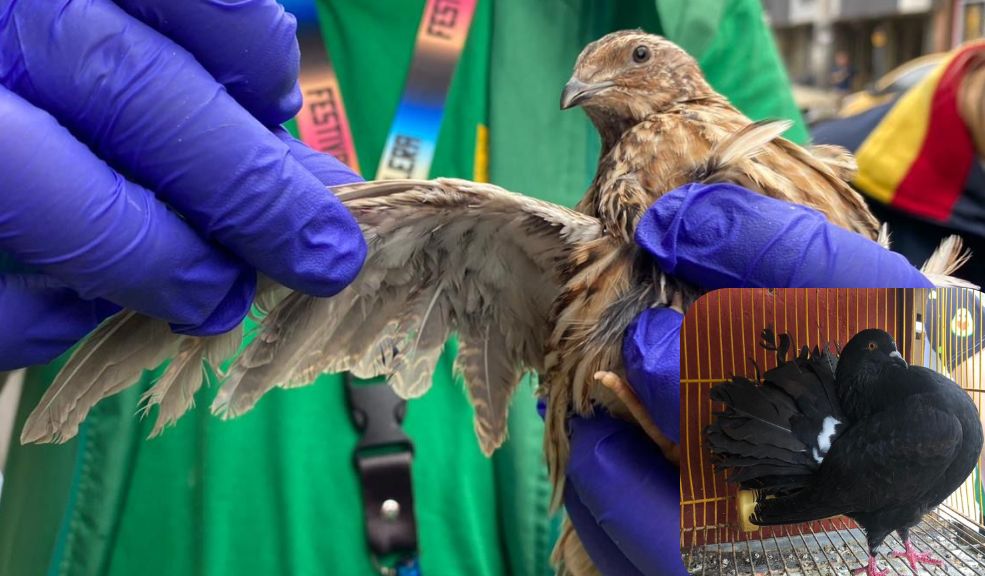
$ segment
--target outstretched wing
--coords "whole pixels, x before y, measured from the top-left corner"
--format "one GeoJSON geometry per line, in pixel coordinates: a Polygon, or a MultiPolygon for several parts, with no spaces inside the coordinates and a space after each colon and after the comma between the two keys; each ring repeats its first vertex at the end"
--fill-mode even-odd
{"type": "MultiPolygon", "coordinates": [[[[476,429],[483,451],[490,453],[503,441],[509,399],[524,371],[542,370],[545,344],[550,333],[552,306],[562,287],[571,251],[601,236],[602,228],[597,219],[492,186],[461,180],[442,179],[433,181],[385,181],[363,183],[337,188],[336,192],[360,223],[369,248],[364,268],[353,284],[334,298],[315,298],[265,283],[258,295],[258,308],[269,310],[255,339],[230,368],[212,410],[231,417],[249,410],[264,392],[276,386],[288,387],[308,384],[318,373],[347,370],[361,377],[384,375],[401,396],[412,397],[425,393],[447,338],[457,332],[460,344],[456,367],[465,380],[476,414],[476,429]]],[[[74,436],[87,411],[100,399],[133,384],[144,369],[153,369],[168,357],[177,354],[157,384],[144,398],[145,409],[158,404],[160,412],[155,434],[189,408],[200,384],[201,361],[218,364],[218,351],[231,356],[236,344],[223,337],[193,339],[172,334],[164,322],[128,312],[110,318],[81,345],[24,427],[23,441],[63,441],[74,436]]]]}
{"type": "Polygon", "coordinates": [[[415,397],[428,390],[436,364],[449,335],[459,335],[457,370],[463,377],[476,412],[475,425],[482,449],[490,454],[504,439],[509,398],[524,372],[542,370],[545,344],[550,334],[552,306],[562,288],[570,253],[575,248],[601,236],[603,230],[596,219],[490,185],[444,179],[433,181],[386,181],[356,184],[335,190],[360,224],[368,245],[367,260],[356,282],[334,298],[321,299],[294,292],[274,307],[264,320],[259,334],[230,369],[212,409],[230,417],[250,409],[262,394],[275,386],[288,387],[307,384],[319,373],[347,370],[362,378],[384,374],[397,392],[406,397],[415,397]]]}

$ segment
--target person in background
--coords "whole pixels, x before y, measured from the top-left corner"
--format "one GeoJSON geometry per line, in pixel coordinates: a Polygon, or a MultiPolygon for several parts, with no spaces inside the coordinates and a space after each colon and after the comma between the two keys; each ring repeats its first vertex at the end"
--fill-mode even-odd
{"type": "Polygon", "coordinates": [[[838,50],[834,56],[834,64],[830,74],[829,81],[831,88],[843,94],[849,93],[852,89],[855,76],[855,71],[851,64],[850,56],[845,50],[838,50]]]}
{"type": "MultiPolygon", "coordinates": [[[[337,161],[306,148],[281,128],[301,107],[295,20],[273,1],[176,3],[169,0],[95,0],[59,4],[0,1],[0,252],[7,252],[0,278],[0,360],[5,368],[47,362],[122,306],[168,318],[176,330],[202,334],[225,330],[243,318],[259,270],[305,292],[329,296],[344,287],[361,266],[363,244],[351,218],[322,187],[360,179],[337,161]]],[[[11,446],[0,505],[0,574],[92,576],[189,574],[230,575],[395,573],[367,550],[360,486],[351,459],[358,436],[345,407],[341,376],[325,375],[308,388],[270,393],[250,414],[226,423],[207,411],[214,389],[201,391],[194,410],[158,439],[145,440],[152,422],[133,415],[151,375],[139,386],[102,401],[89,415],[76,439],[58,446],[11,446]]],[[[582,46],[616,28],[641,27],[666,36],[697,56],[711,83],[754,119],[798,116],[758,0],[493,2],[480,0],[446,103],[431,176],[473,177],[571,206],[592,178],[599,144],[587,118],[557,110],[558,95],[582,46]]],[[[508,442],[489,460],[475,445],[470,405],[450,370],[454,349],[449,346],[428,395],[409,402],[403,427],[414,442],[413,483],[419,538],[418,570],[425,575],[546,575],[559,520],[548,513],[549,488],[541,450],[542,430],[530,384],[523,385],[512,406],[508,442]]],[[[834,234],[819,215],[730,186],[681,197],[693,187],[672,192],[654,206],[639,239],[660,262],[691,261],[717,273],[687,279],[712,289],[722,274],[753,286],[797,281],[803,261],[769,250],[794,221],[816,223],[781,245],[819,246],[833,283],[852,286],[862,275],[854,262],[865,259],[867,283],[925,282],[913,268],[859,236],[834,234]],[[714,220],[724,228],[765,220],[743,245],[688,232],[714,220]]],[[[574,452],[564,501],[591,557],[606,574],[684,575],[679,549],[678,475],[640,432],[602,414],[572,423],[574,452]]],[[[314,12],[292,3],[292,9],[319,26],[340,80],[362,166],[376,166],[402,90],[424,1],[318,2],[314,12]]],[[[632,383],[659,425],[670,433],[679,427],[679,313],[657,309],[641,317],[627,336],[626,356],[632,383]]],[[[15,427],[17,431],[64,359],[28,369],[15,427]]],[[[800,122],[787,135],[803,143],[807,132],[800,122]]]]}

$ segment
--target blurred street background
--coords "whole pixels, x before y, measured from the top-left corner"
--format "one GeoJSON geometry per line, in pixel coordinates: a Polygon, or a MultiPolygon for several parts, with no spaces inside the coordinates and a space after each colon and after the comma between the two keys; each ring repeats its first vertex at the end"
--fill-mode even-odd
{"type": "Polygon", "coordinates": [[[810,123],[835,116],[851,115],[883,102],[914,85],[941,62],[946,52],[964,42],[982,37],[985,18],[985,0],[763,0],[767,17],[795,88],[796,98],[810,123]]]}
{"type": "Polygon", "coordinates": [[[763,0],[764,12],[793,85],[794,98],[809,127],[814,144],[838,144],[854,153],[859,166],[852,184],[864,195],[876,216],[889,225],[893,248],[919,267],[944,237],[958,233],[975,255],[956,275],[980,286],[985,284],[985,73],[985,0],[763,0]]]}

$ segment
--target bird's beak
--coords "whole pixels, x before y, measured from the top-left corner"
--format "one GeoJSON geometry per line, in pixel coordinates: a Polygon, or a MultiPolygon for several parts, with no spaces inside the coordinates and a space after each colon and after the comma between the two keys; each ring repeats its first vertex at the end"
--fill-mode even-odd
{"type": "Polygon", "coordinates": [[[560,107],[562,111],[578,105],[584,102],[599,92],[614,85],[612,81],[606,81],[595,83],[585,83],[575,78],[571,78],[565,86],[561,96],[560,107]]]}
{"type": "Polygon", "coordinates": [[[904,367],[909,367],[905,360],[900,353],[896,350],[895,350],[888,355],[904,367]]]}

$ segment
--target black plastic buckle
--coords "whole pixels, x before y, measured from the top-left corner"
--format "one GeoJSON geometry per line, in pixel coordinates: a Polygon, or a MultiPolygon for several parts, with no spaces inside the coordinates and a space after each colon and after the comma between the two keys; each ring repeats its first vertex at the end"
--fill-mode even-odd
{"type": "Polygon", "coordinates": [[[370,383],[356,384],[352,376],[346,374],[346,390],[351,418],[356,428],[362,433],[354,454],[358,458],[360,454],[378,449],[392,447],[403,448],[412,453],[413,447],[411,440],[403,431],[401,426],[406,414],[406,400],[400,398],[386,383],[370,383]]]}
{"type": "Polygon", "coordinates": [[[406,401],[395,394],[386,383],[357,384],[348,373],[345,381],[347,399],[352,420],[361,435],[353,454],[355,467],[360,477],[368,543],[371,550],[377,557],[395,554],[409,555],[417,552],[417,538],[412,487],[411,467],[413,456],[413,443],[401,428],[406,412],[406,401]]]}

